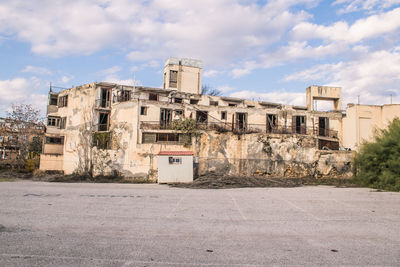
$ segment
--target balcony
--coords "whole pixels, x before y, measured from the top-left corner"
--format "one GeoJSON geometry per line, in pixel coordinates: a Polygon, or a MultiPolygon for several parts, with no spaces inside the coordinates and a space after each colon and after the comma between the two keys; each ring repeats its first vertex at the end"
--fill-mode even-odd
{"type": "Polygon", "coordinates": [[[95,107],[98,109],[110,109],[111,105],[111,101],[104,99],[99,99],[95,100],[95,107]]]}
{"type": "MultiPolygon", "coordinates": [[[[242,125],[242,127],[238,127],[238,125],[232,125],[232,123],[214,122],[209,122],[207,123],[197,123],[196,125],[198,130],[214,130],[218,132],[232,132],[238,134],[258,133],[281,134],[298,134],[319,136],[333,138],[338,139],[338,132],[333,130],[327,129],[321,129],[309,127],[303,127],[281,126],[269,127],[265,124],[252,124],[242,125]]],[[[140,124],[140,129],[145,130],[174,130],[171,122],[147,121],[142,121],[140,124]]]]}

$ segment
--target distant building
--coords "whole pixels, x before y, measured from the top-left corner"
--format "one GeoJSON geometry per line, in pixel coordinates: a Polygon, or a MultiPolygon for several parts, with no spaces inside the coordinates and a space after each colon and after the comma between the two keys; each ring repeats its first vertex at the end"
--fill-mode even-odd
{"type": "MultiPolygon", "coordinates": [[[[305,176],[310,174],[310,169],[327,153],[318,151],[338,151],[342,146],[355,148],[344,127],[352,123],[353,117],[343,115],[341,87],[311,86],[306,89],[307,106],[293,106],[263,101],[253,101],[239,98],[201,95],[201,78],[202,64],[199,60],[170,58],[166,62],[163,75],[163,88],[153,88],[142,86],[130,86],[101,82],[88,84],[56,92],[50,92],[47,113],[47,128],[40,168],[44,170],[58,170],[68,174],[72,173],[90,172],[96,175],[117,171],[124,176],[140,176],[157,178],[157,155],[163,151],[192,151],[199,164],[194,166],[200,174],[205,171],[226,169],[226,173],[239,173],[245,170],[250,173],[262,173],[266,175],[278,175],[274,170],[279,168],[279,175],[288,175],[302,169],[305,176]],[[173,120],[192,118],[201,135],[194,136],[183,130],[178,130],[173,127],[173,120]],[[314,100],[328,100],[333,102],[334,110],[327,112],[314,110],[314,100]],[[302,164],[301,168],[295,164],[302,164]]],[[[333,165],[323,163],[324,173],[331,173],[333,165]]],[[[330,160],[344,156],[339,152],[330,152],[330,160]]]]}
{"type": "Polygon", "coordinates": [[[42,144],[42,139],[44,135],[45,129],[44,125],[40,124],[28,123],[21,122],[24,126],[24,132],[18,131],[16,125],[15,121],[7,118],[0,118],[0,167],[9,166],[15,166],[18,160],[22,157],[28,157],[28,155],[23,155],[20,146],[21,142],[25,142],[28,144],[34,141],[38,144],[42,144]]]}

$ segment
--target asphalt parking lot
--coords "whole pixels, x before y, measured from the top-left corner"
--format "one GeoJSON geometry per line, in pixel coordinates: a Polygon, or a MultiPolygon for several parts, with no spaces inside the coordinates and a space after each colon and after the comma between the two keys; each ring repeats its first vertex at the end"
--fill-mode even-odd
{"type": "Polygon", "coordinates": [[[165,185],[145,184],[124,184],[52,183],[21,181],[0,183],[0,266],[154,266],[254,266],[277,265],[363,265],[400,266],[400,193],[380,192],[363,188],[337,188],[325,186],[289,188],[253,188],[212,190],[171,188],[165,185]]]}

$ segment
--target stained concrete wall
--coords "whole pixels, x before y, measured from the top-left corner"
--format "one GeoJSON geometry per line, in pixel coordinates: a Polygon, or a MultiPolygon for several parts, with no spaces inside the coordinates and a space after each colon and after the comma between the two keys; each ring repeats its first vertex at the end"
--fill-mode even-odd
{"type": "Polygon", "coordinates": [[[195,146],[199,162],[197,174],[201,175],[210,172],[233,175],[259,175],[269,177],[338,177],[347,178],[352,176],[351,164],[352,156],[352,152],[342,151],[322,151],[317,149],[317,141],[314,137],[303,135],[281,135],[249,134],[238,136],[231,133],[218,134],[211,132],[207,132],[202,135],[195,146]]]}
{"type": "Polygon", "coordinates": [[[392,120],[397,117],[400,117],[400,104],[394,104],[392,105],[375,106],[373,105],[349,105],[346,110],[346,115],[343,119],[343,146],[353,150],[357,150],[361,143],[365,141],[372,141],[376,130],[385,129],[392,120]]]}

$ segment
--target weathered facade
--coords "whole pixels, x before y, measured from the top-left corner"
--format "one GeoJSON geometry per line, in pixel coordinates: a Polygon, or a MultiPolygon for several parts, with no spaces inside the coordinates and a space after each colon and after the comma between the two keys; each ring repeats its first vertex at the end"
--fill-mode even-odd
{"type": "Polygon", "coordinates": [[[131,177],[146,177],[157,180],[157,154],[161,151],[193,151],[195,159],[194,165],[196,174],[202,174],[209,171],[241,175],[257,175],[287,177],[296,176],[333,177],[351,175],[350,166],[351,152],[338,150],[343,146],[343,114],[341,108],[341,87],[310,86],[306,91],[307,107],[282,105],[283,104],[217,96],[201,95],[201,61],[171,58],[166,63],[164,70],[164,84],[162,89],[139,86],[127,86],[103,82],[87,84],[58,92],[49,92],[48,125],[40,169],[45,170],[59,170],[67,174],[88,172],[94,175],[117,173],[131,177]],[[328,112],[315,111],[311,102],[318,99],[333,100],[335,110],[328,112]],[[189,118],[195,120],[195,130],[174,127],[174,121],[189,118]]]}

